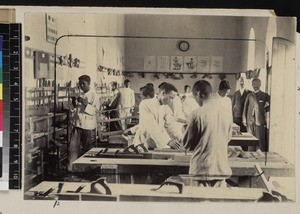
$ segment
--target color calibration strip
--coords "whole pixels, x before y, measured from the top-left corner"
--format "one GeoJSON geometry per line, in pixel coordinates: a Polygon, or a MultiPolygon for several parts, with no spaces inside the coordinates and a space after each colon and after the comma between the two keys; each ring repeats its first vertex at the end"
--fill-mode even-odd
{"type": "MultiPolygon", "coordinates": [[[[1,133],[2,135],[0,140],[1,148],[1,153],[0,151],[1,159],[1,171],[0,186],[0,190],[8,190],[9,184],[8,186],[9,180],[9,152],[9,142],[4,139],[4,125],[2,122],[2,129],[1,133]]],[[[7,50],[7,46],[4,44],[4,40],[8,40],[8,36],[7,31],[8,29],[6,24],[0,24],[0,28],[1,46],[0,56],[1,70],[1,86],[4,80],[3,75],[3,65],[4,55],[9,54],[7,50]]],[[[5,95],[3,95],[3,86],[1,91],[2,95],[2,105],[4,105],[3,99],[4,99],[5,95]]],[[[3,111],[4,106],[2,106],[2,111],[3,111]]],[[[4,113],[4,112],[3,112],[2,117],[4,113]]]]}
{"type": "Polygon", "coordinates": [[[3,143],[3,93],[2,82],[3,78],[2,69],[2,41],[3,37],[1,35],[0,38],[0,177],[2,177],[3,161],[2,151],[3,143]]]}
{"type": "MultiPolygon", "coordinates": [[[[9,165],[9,189],[21,189],[21,117],[21,69],[21,24],[0,24],[0,35],[3,35],[3,59],[2,63],[3,67],[3,133],[3,149],[8,143],[9,153],[8,161],[9,165]]],[[[5,150],[2,155],[7,155],[5,150]]]]}

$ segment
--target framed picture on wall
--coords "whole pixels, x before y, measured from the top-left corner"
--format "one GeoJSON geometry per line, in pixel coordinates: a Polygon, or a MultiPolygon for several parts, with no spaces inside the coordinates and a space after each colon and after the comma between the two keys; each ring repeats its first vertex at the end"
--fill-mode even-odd
{"type": "Polygon", "coordinates": [[[197,59],[197,71],[200,72],[209,72],[210,70],[210,57],[208,56],[198,56],[197,59]]]}
{"type": "Polygon", "coordinates": [[[156,56],[145,56],[144,59],[144,71],[155,71],[156,69],[156,56]]]}
{"type": "Polygon", "coordinates": [[[171,56],[171,71],[183,71],[183,56],[171,56]]]}
{"type": "Polygon", "coordinates": [[[34,54],[34,78],[37,79],[45,78],[49,78],[49,54],[47,53],[42,52],[38,51],[35,51],[34,54]]]}
{"type": "Polygon", "coordinates": [[[196,72],[197,68],[197,61],[196,56],[185,56],[184,59],[184,71],[187,72],[196,72]]]}
{"type": "Polygon", "coordinates": [[[211,59],[211,72],[223,72],[223,56],[212,56],[211,59]]]}
{"type": "Polygon", "coordinates": [[[170,69],[170,57],[168,56],[158,56],[157,59],[157,71],[169,71],[170,69]]]}

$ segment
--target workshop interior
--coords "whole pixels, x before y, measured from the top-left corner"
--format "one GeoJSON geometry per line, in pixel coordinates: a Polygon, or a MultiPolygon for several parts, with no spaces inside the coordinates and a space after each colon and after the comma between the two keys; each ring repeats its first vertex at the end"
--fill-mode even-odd
{"type": "MultiPolygon", "coordinates": [[[[24,67],[23,96],[25,112],[23,118],[24,130],[24,172],[23,176],[24,199],[31,200],[140,201],[187,201],[191,202],[210,201],[242,201],[247,202],[270,201],[295,201],[294,113],[295,109],[295,78],[296,22],[294,18],[269,16],[263,17],[141,14],[25,13],[24,26],[24,67]],[[192,113],[202,108],[196,101],[193,87],[200,81],[209,82],[213,94],[220,92],[221,83],[225,83],[227,93],[225,97],[230,100],[230,111],[224,108],[224,114],[233,119],[226,147],[228,162],[233,174],[224,177],[225,186],[217,187],[198,185],[203,180],[210,180],[207,174],[190,174],[189,170],[194,151],[184,147],[192,113]],[[150,118],[139,118],[145,111],[145,103],[152,99],[158,100],[166,83],[174,86],[177,90],[171,105],[178,99],[182,116],[176,116],[175,107],[170,108],[173,119],[164,118],[163,127],[176,146],[151,146],[147,140],[156,138],[154,128],[159,125],[150,118]],[[240,113],[240,124],[234,123],[235,99],[243,81],[243,90],[255,95],[252,84],[258,80],[265,100],[258,100],[256,107],[250,106],[251,96],[247,96],[240,113]],[[245,112],[247,103],[251,109],[249,117],[261,112],[264,122],[260,124],[262,135],[248,129],[248,117],[245,112]],[[173,124],[177,124],[181,129],[168,130],[173,124]],[[150,128],[149,133],[143,135],[144,127],[150,128]]],[[[197,140],[201,135],[193,132],[197,140]]],[[[218,150],[225,146],[221,145],[213,149],[218,150]]],[[[152,111],[150,104],[148,113],[152,111]]]]}

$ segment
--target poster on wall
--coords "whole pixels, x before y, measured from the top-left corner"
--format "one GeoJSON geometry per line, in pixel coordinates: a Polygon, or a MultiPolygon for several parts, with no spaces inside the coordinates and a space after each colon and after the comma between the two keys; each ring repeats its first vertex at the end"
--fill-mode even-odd
{"type": "Polygon", "coordinates": [[[145,56],[144,59],[144,71],[155,71],[156,69],[156,56],[145,56]]]}
{"type": "Polygon", "coordinates": [[[169,71],[170,69],[170,57],[168,56],[158,56],[157,59],[157,71],[169,71]]]}
{"type": "Polygon", "coordinates": [[[34,51],[34,78],[37,79],[45,78],[49,78],[49,54],[47,53],[42,52],[38,51],[34,51]]]}
{"type": "Polygon", "coordinates": [[[210,57],[208,56],[198,56],[197,61],[197,68],[198,72],[204,72],[206,73],[207,71],[207,74],[210,70],[210,57]]]}
{"type": "Polygon", "coordinates": [[[212,56],[211,59],[211,72],[223,72],[223,56],[212,56]]]}
{"type": "Polygon", "coordinates": [[[187,72],[196,72],[197,68],[197,64],[196,57],[194,56],[185,56],[184,59],[184,71],[187,72]]]}
{"type": "Polygon", "coordinates": [[[135,56],[125,56],[125,69],[123,70],[130,71],[141,71],[143,68],[143,57],[135,56]]]}
{"type": "Polygon", "coordinates": [[[171,56],[171,71],[183,71],[183,57],[181,56],[171,56]]]}
{"type": "Polygon", "coordinates": [[[46,41],[54,44],[56,41],[58,37],[57,26],[57,21],[56,17],[52,14],[46,14],[46,41]]]}

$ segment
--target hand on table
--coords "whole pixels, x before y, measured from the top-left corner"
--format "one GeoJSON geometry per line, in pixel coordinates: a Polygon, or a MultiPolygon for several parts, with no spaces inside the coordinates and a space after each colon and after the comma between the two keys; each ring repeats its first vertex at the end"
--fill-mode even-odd
{"type": "Polygon", "coordinates": [[[173,149],[177,150],[181,149],[182,146],[181,145],[177,140],[172,140],[168,142],[168,145],[173,149]]]}

